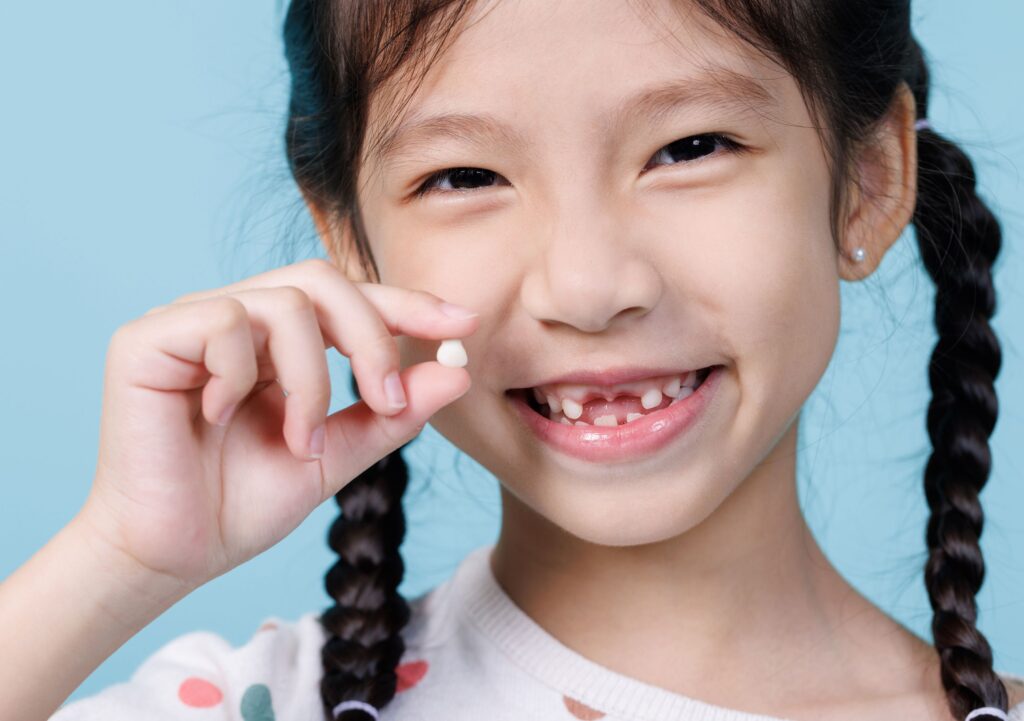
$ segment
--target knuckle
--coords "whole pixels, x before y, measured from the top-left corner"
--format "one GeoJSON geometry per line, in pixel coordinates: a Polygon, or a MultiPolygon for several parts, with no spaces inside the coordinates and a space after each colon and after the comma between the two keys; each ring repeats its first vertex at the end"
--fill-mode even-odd
{"type": "Polygon", "coordinates": [[[277,287],[276,292],[277,298],[275,302],[279,303],[282,308],[289,311],[305,311],[313,308],[313,302],[306,292],[295,286],[288,285],[277,287]]]}
{"type": "Polygon", "coordinates": [[[115,353],[120,351],[126,346],[131,344],[137,325],[136,321],[130,321],[117,327],[112,334],[109,343],[110,350],[115,353]]]}
{"type": "Polygon", "coordinates": [[[306,260],[301,263],[303,270],[316,274],[325,275],[337,275],[338,271],[332,263],[322,258],[312,258],[306,260]]]}
{"type": "Polygon", "coordinates": [[[242,302],[228,295],[224,295],[208,300],[212,307],[210,317],[215,329],[222,332],[232,330],[248,321],[248,312],[242,302]]]}
{"type": "Polygon", "coordinates": [[[396,363],[398,358],[398,351],[396,342],[393,336],[385,332],[373,335],[370,346],[377,357],[383,360],[383,362],[390,366],[396,363]]]}

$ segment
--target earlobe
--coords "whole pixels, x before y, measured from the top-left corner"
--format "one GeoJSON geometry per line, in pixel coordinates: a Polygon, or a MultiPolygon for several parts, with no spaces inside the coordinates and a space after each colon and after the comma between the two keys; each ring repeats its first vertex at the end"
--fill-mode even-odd
{"type": "Polygon", "coordinates": [[[872,274],[912,219],[916,201],[917,175],[917,132],[914,127],[916,106],[912,93],[906,83],[902,83],[890,111],[880,124],[871,144],[863,148],[856,161],[857,177],[852,188],[838,268],[840,277],[846,280],[860,280],[872,274]],[[864,260],[855,262],[855,248],[864,248],[864,260]]]}

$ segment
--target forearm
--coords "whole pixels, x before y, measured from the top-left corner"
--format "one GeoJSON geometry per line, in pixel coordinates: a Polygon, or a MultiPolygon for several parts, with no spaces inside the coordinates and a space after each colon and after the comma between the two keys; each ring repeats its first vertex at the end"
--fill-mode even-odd
{"type": "Polygon", "coordinates": [[[175,581],[146,571],[132,564],[127,557],[101,543],[76,517],[0,585],[0,697],[3,701],[0,721],[38,721],[49,718],[70,694],[103,662],[134,635],[186,595],[190,591],[175,581]]]}

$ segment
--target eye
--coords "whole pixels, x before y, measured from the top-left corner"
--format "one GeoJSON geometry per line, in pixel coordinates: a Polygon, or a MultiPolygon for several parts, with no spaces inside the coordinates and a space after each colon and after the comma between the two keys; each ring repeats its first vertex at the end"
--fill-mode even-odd
{"type": "MultiPolygon", "coordinates": [[[[718,145],[722,145],[726,152],[739,153],[746,149],[745,146],[720,133],[704,133],[683,138],[661,148],[652,160],[665,155],[670,159],[669,165],[680,162],[693,163],[698,162],[714,153],[718,145]],[[682,158],[679,162],[671,160],[676,157],[682,158]]],[[[433,192],[445,193],[456,192],[464,192],[475,187],[486,187],[489,181],[503,177],[493,171],[471,167],[457,167],[437,171],[425,180],[415,191],[415,196],[420,197],[433,192]],[[446,182],[452,187],[446,188],[440,185],[446,182]]],[[[650,161],[644,170],[653,166],[650,161]]]]}
{"type": "Polygon", "coordinates": [[[419,197],[431,192],[463,192],[475,185],[480,185],[486,187],[487,181],[503,177],[492,171],[480,168],[464,167],[458,167],[441,170],[433,174],[415,191],[415,195],[419,197]],[[439,187],[441,183],[447,181],[452,187],[448,188],[439,187]]]}
{"type": "MultiPolygon", "coordinates": [[[[720,133],[707,133],[685,137],[675,141],[659,150],[652,160],[665,156],[669,160],[668,164],[676,164],[672,159],[677,157],[690,164],[698,162],[714,154],[717,145],[721,145],[727,153],[739,153],[746,149],[745,146],[720,133]]],[[[651,168],[653,164],[649,162],[645,169],[651,168]]]]}

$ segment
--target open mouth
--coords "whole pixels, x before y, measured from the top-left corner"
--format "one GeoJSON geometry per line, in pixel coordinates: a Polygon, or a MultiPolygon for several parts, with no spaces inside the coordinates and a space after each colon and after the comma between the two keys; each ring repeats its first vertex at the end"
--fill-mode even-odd
{"type": "Polygon", "coordinates": [[[611,427],[628,425],[658,411],[685,400],[698,389],[717,366],[710,366],[695,371],[695,379],[690,383],[668,389],[659,397],[656,392],[653,397],[647,393],[642,397],[635,395],[620,395],[611,399],[596,398],[581,404],[570,402],[566,404],[548,396],[547,401],[554,401],[554,409],[549,402],[538,401],[532,388],[510,389],[507,394],[519,399],[533,412],[552,422],[572,426],[606,426],[611,427]]]}

